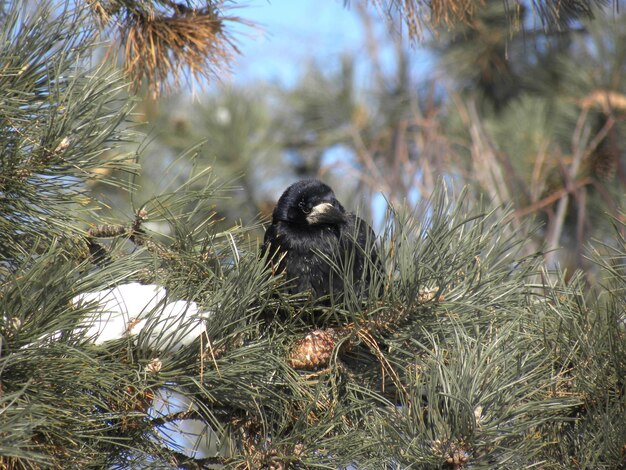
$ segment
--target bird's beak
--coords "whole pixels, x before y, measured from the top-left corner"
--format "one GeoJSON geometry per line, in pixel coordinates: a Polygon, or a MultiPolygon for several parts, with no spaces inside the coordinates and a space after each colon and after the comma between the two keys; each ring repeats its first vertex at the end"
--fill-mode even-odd
{"type": "Polygon", "coordinates": [[[338,224],[345,223],[347,220],[345,214],[335,207],[330,203],[322,203],[313,207],[306,218],[309,225],[320,224],[338,224]]]}

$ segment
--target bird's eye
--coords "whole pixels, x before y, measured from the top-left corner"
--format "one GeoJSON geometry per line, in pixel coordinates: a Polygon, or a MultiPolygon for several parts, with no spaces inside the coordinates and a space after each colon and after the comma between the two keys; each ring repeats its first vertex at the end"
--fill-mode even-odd
{"type": "Polygon", "coordinates": [[[302,211],[302,212],[306,214],[310,213],[311,210],[307,206],[304,201],[301,201],[298,205],[298,206],[302,211]]]}

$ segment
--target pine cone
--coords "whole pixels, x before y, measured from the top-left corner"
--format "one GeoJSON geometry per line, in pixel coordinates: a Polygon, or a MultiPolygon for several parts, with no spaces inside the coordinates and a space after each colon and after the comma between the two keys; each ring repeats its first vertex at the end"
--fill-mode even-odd
{"type": "Polygon", "coordinates": [[[436,440],[432,444],[432,449],[433,453],[445,461],[446,466],[455,470],[461,469],[467,465],[469,461],[469,455],[466,449],[466,445],[463,441],[456,442],[445,440],[444,441],[436,440]]]}
{"type": "MultiPolygon", "coordinates": [[[[424,304],[431,301],[436,298],[436,295],[440,288],[436,287],[434,288],[428,288],[420,289],[418,293],[417,299],[419,304],[424,304]]],[[[436,300],[442,303],[445,299],[443,295],[439,295],[436,300]]]]}
{"type": "Polygon", "coordinates": [[[154,400],[154,392],[150,388],[146,388],[142,390],[136,390],[133,386],[127,387],[127,392],[131,399],[131,409],[143,413],[147,413],[149,409],[152,405],[154,400]]]}
{"type": "Polygon", "coordinates": [[[287,466],[285,462],[281,460],[277,457],[271,457],[267,465],[268,470],[286,470],[287,466]]]}
{"type": "Polygon", "coordinates": [[[109,403],[110,410],[119,415],[120,424],[123,431],[134,431],[140,429],[144,420],[144,416],[153,403],[155,393],[149,388],[140,390],[129,384],[121,393],[117,400],[109,403]]]}
{"type": "Polygon", "coordinates": [[[619,153],[608,151],[608,149],[602,149],[594,154],[592,163],[595,176],[602,182],[610,182],[614,179],[617,172],[619,157],[619,153]]]}
{"type": "Polygon", "coordinates": [[[317,329],[308,334],[302,339],[298,341],[292,346],[288,359],[288,364],[295,369],[314,370],[328,365],[337,341],[337,332],[331,328],[323,330],[317,329]]]}
{"type": "MultiPolygon", "coordinates": [[[[595,176],[602,182],[609,182],[613,180],[617,171],[621,154],[620,142],[620,138],[617,127],[612,126],[604,138],[600,142],[594,152],[590,155],[592,170],[595,176]]],[[[602,114],[598,119],[598,131],[606,125],[608,120],[607,114],[602,114]]],[[[607,106],[610,103],[607,96],[607,106]]]]}

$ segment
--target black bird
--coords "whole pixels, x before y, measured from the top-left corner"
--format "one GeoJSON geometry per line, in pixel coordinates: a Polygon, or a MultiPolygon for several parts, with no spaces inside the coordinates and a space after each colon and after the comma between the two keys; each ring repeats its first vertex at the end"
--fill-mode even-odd
{"type": "Polygon", "coordinates": [[[267,253],[274,273],[284,272],[288,281],[287,288],[288,293],[299,293],[310,291],[315,299],[332,294],[336,296],[344,293],[344,279],[349,279],[358,295],[364,294],[369,286],[372,269],[379,269],[378,253],[374,243],[375,235],[371,227],[363,220],[351,213],[347,213],[329,186],[318,180],[311,179],[297,182],[288,187],[279,199],[273,213],[272,222],[265,234],[262,254],[267,253]]]}

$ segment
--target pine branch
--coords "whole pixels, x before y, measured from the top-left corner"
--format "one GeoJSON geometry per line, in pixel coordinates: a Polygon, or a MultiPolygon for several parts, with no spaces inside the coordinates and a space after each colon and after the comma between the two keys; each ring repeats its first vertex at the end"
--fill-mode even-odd
{"type": "Polygon", "coordinates": [[[93,50],[93,36],[82,29],[85,19],[83,13],[67,10],[52,13],[49,6],[41,4],[28,17],[20,18],[18,6],[13,5],[2,30],[7,38],[0,49],[0,57],[4,65],[0,87],[6,99],[2,106],[3,121],[0,126],[0,145],[2,149],[0,161],[0,216],[5,224],[0,236],[0,254],[5,264],[29,251],[34,238],[49,245],[54,238],[71,238],[81,233],[78,224],[86,206],[93,203],[83,186],[75,182],[98,177],[96,173],[102,169],[133,170],[125,154],[109,159],[102,158],[109,148],[114,148],[132,134],[117,128],[130,110],[130,103],[121,100],[120,90],[123,85],[118,74],[105,68],[90,70],[81,68],[80,64],[93,50]]]}
{"type": "MultiPolygon", "coordinates": [[[[462,25],[470,27],[477,27],[479,23],[475,19],[487,8],[488,2],[484,0],[477,1],[467,0],[438,0],[434,1],[416,0],[366,0],[366,3],[373,3],[381,16],[395,26],[401,25],[405,27],[408,38],[412,41],[416,41],[422,38],[425,29],[443,27],[450,29],[462,25]]],[[[506,0],[503,5],[510,19],[509,30],[517,30],[524,27],[524,14],[529,9],[540,20],[545,29],[568,29],[576,20],[593,19],[597,10],[610,4],[610,0],[567,0],[563,1],[543,0],[528,2],[517,0],[512,1],[506,0]]]]}
{"type": "Polygon", "coordinates": [[[119,1],[103,2],[89,0],[90,7],[98,18],[102,29],[109,30],[114,36],[118,49],[124,53],[124,68],[137,89],[143,83],[154,97],[173,87],[177,87],[182,77],[189,72],[194,79],[210,79],[219,76],[238,51],[234,41],[230,38],[227,27],[228,23],[245,23],[244,19],[224,15],[222,2],[208,1],[203,8],[171,1],[119,1]]]}

